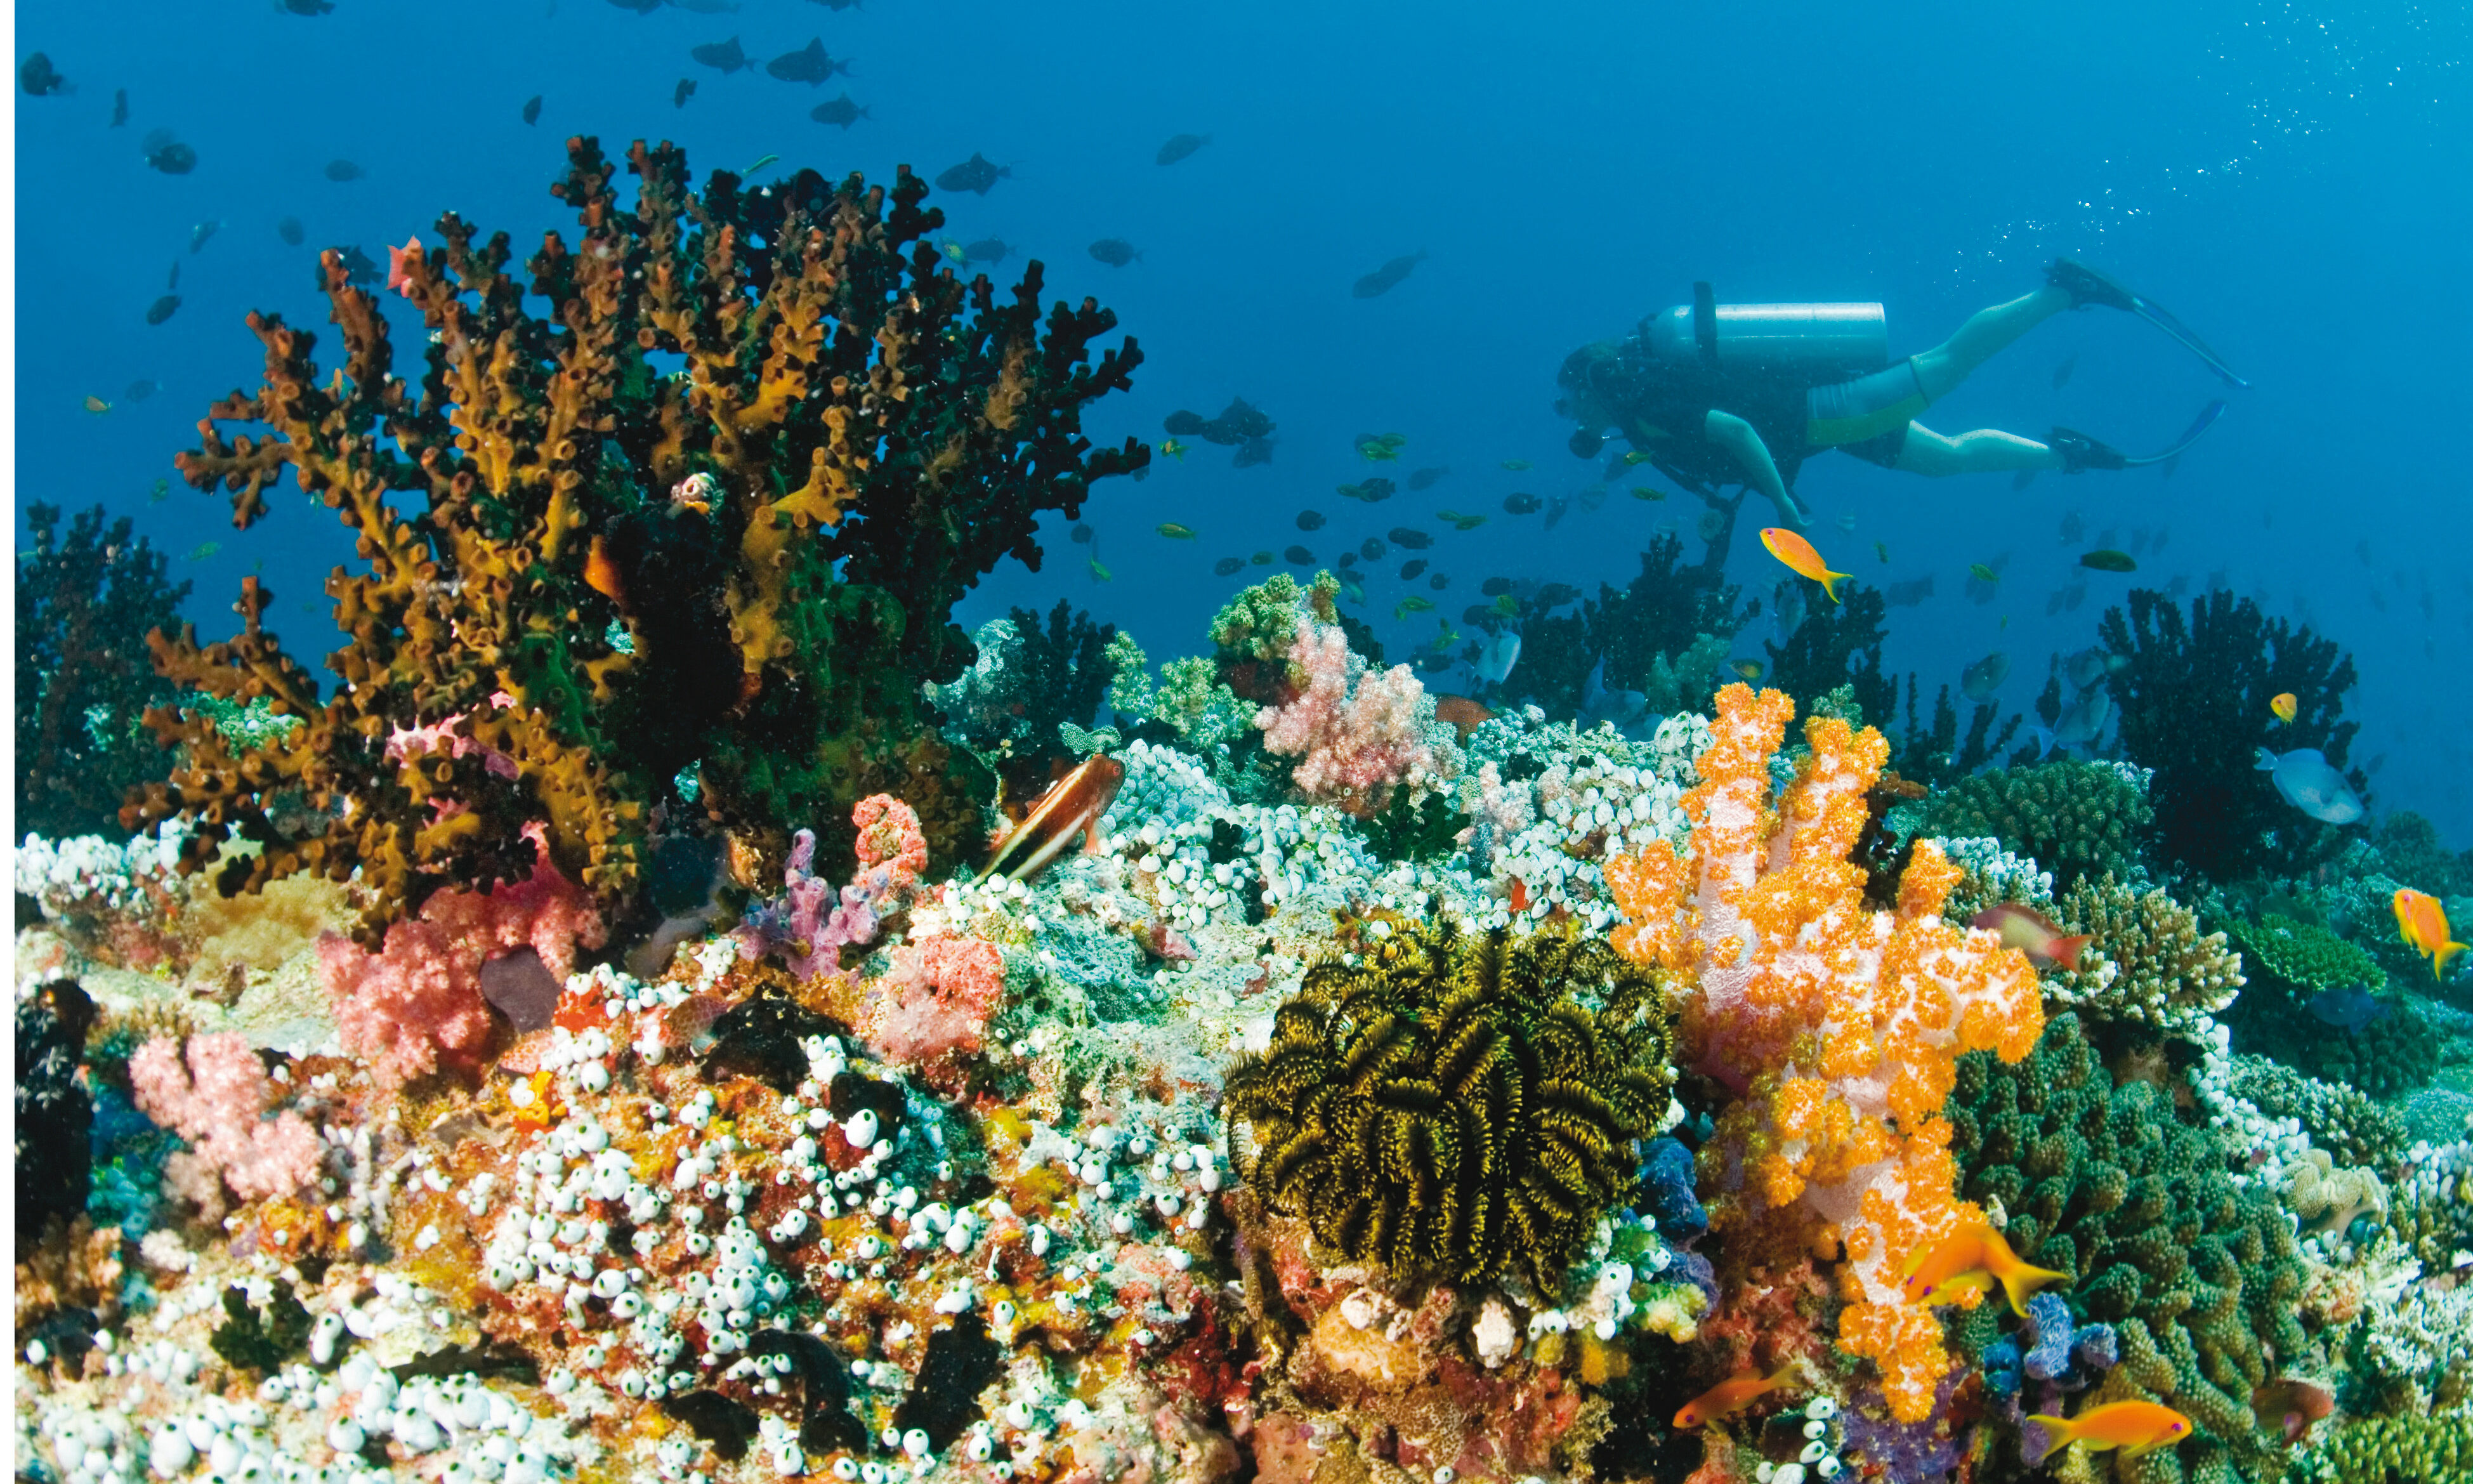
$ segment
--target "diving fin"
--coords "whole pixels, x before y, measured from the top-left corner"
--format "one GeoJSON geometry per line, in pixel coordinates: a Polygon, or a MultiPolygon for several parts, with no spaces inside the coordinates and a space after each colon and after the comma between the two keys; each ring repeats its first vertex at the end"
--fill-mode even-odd
{"type": "Polygon", "coordinates": [[[2072,259],[2057,257],[2048,271],[2048,281],[2071,295],[2074,308],[2095,303],[2123,309],[2141,317],[2196,355],[2207,368],[2233,388],[2246,390],[2251,385],[2232,371],[2221,357],[2167,310],[2104,275],[2072,259]]]}
{"type": "Polygon", "coordinates": [[[2063,460],[2064,473],[2077,473],[2089,468],[2117,469],[2165,465],[2169,472],[2183,453],[2208,430],[2228,405],[2221,399],[2210,402],[2178,439],[2165,448],[2145,456],[2127,456],[2096,439],[2073,429],[2055,426],[2048,442],[2063,460]]]}
{"type": "Polygon", "coordinates": [[[2146,456],[2128,458],[2125,461],[2125,467],[2136,467],[2161,464],[2169,467],[2174,465],[2182,454],[2207,431],[2226,408],[2227,403],[2220,399],[2209,402],[2180,438],[2165,449],[2146,456]]]}

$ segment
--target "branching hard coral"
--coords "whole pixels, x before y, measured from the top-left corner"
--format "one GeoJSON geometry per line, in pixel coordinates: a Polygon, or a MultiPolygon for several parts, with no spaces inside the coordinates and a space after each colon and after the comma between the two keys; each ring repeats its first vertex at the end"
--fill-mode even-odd
{"type": "Polygon", "coordinates": [[[2387,1097],[2429,1084],[2439,1067],[2440,1041],[2409,994],[2381,993],[2389,983],[2385,971],[2366,952],[2316,925],[2268,912],[2255,921],[2235,918],[2227,922],[2227,934],[2243,951],[2249,986],[2223,1016],[2245,1050],[2269,1055],[2306,1075],[2346,1083],[2374,1097],[2387,1097]]]}
{"type": "Polygon", "coordinates": [[[2299,1484],[2357,1484],[2363,1480],[2383,1484],[2453,1484],[2473,1475],[2473,1412],[2461,1408],[2443,1413],[2348,1418],[2317,1433],[2317,1440],[2293,1459],[2288,1476],[2299,1484]]]}
{"type": "Polygon", "coordinates": [[[1331,960],[1309,970],[1300,993],[1280,1008],[1268,1050],[1238,1062],[1225,1085],[1232,1158],[1274,1209],[1305,1218],[1320,1242],[1349,1260],[1375,1260],[1404,1275],[1474,1285],[1514,1269],[1541,1294],[1555,1294],[1605,1211],[1630,1193],[1637,1149],[1667,1104],[1669,1030],[1657,982],[1597,940],[1566,929],[1466,936],[1445,925],[1392,930],[1356,965],[1331,960]]]}
{"type": "Polygon", "coordinates": [[[1941,1111],[1962,1051],[1995,1048],[2010,1061],[2026,1056],[2043,1024],[2035,975],[2024,955],[1939,919],[1944,895],[1960,874],[1930,841],[1918,842],[1892,912],[1864,908],[1865,870],[1849,858],[1871,817],[1866,800],[1888,752],[1880,733],[1823,717],[1806,725],[1810,749],[1786,795],[1771,804],[1770,765],[1794,708],[1788,696],[1732,685],[1718,693],[1714,744],[1697,759],[1700,783],[1683,798],[1692,826],[1689,858],[1664,842],[1608,864],[1605,874],[1629,922],[1615,937],[1624,953],[1674,974],[1682,990],[1684,1044],[1692,1065],[1744,1094],[1725,1110],[1702,1157],[1717,1229],[1774,1228],[1779,1240],[1803,1245],[1816,1226],[1842,1242],[1840,1347],[1878,1363],[1894,1411],[1907,1422],[1922,1418],[1948,1365],[1938,1319],[1902,1295],[1900,1263],[1973,1211],[1958,1203],[1941,1111]]]}
{"type": "Polygon", "coordinates": [[[2315,1144],[2344,1164],[2393,1172],[2409,1142],[2405,1123],[2399,1115],[2350,1086],[2310,1078],[2267,1058],[2244,1055],[2230,1058],[2229,1090],[2269,1117],[2296,1119],[2315,1144]]]}
{"type": "Polygon", "coordinates": [[[2116,1086],[2072,1015],[2053,1019],[2031,1058],[2012,1065],[1982,1055],[1963,1059],[1948,1111],[1965,1197],[2006,1211],[2006,1238],[2021,1259],[2074,1275],[2065,1292],[2075,1311],[2117,1328],[2122,1359],[2106,1386],[2177,1408],[2197,1422],[2198,1434],[2176,1450],[2195,1476],[2227,1464],[2254,1468],[2273,1442],[2255,1428],[2251,1391],[2306,1352],[2308,1342],[2293,1316],[2304,1278],[2287,1217],[2265,1190],[2238,1191],[2227,1178],[2221,1148],[2206,1133],[2180,1125],[2153,1087],[2141,1081],[2116,1086]]]}
{"type": "MultiPolygon", "coordinates": [[[[2187,618],[2166,593],[2140,587],[2102,618],[2099,631],[2105,650],[2126,661],[2108,676],[2122,747],[2132,761],[2154,770],[2151,791],[2162,857],[2224,882],[2265,873],[2293,874],[2341,848],[2342,827],[2318,823],[2286,802],[2255,762],[2273,697],[2287,692],[2296,697],[2297,713],[2275,731],[2274,749],[2316,748],[2341,772],[2359,724],[2337,719],[2356,677],[2351,660],[2331,642],[2282,619],[2269,620],[2252,601],[2220,588],[2193,600],[2187,618]]],[[[2346,775],[2353,788],[2366,797],[2367,779],[2357,768],[2346,775]]]]}
{"type": "Polygon", "coordinates": [[[2100,874],[2129,878],[2140,860],[2142,834],[2153,817],[2141,783],[2115,765],[2066,760],[1986,772],[1956,779],[1919,809],[1925,832],[1939,835],[1991,837],[2052,873],[2058,890],[2100,874]]]}
{"type": "Polygon", "coordinates": [[[316,1133],[299,1113],[284,1111],[270,1120],[263,1116],[276,1090],[254,1050],[241,1035],[228,1033],[191,1037],[185,1045],[163,1037],[149,1041],[129,1059],[128,1070],[135,1103],[148,1116],[172,1128],[192,1145],[194,1153],[172,1158],[201,1161],[245,1202],[291,1194],[305,1186],[317,1172],[322,1150],[316,1133]]]}
{"type": "Polygon", "coordinates": [[[171,700],[177,686],[156,675],[145,646],[149,630],[174,623],[192,585],[168,583],[165,560],[124,515],[108,526],[100,505],[70,517],[63,533],[60,508],[35,501],[25,511],[30,539],[15,562],[15,829],[60,839],[89,834],[121,838],[118,813],[128,790],[165,778],[170,765],[142,723],[146,708],[171,700]]]}
{"type": "Polygon", "coordinates": [[[518,276],[508,241],[446,214],[437,246],[405,251],[396,279],[432,332],[419,383],[397,376],[386,322],[335,253],[323,264],[345,362],[333,375],[312,362],[313,337],[265,314],[249,321],[267,348],[265,386],[214,406],[200,446],[177,461],[192,486],[231,491],[236,525],[253,524],[285,467],[347,523],[368,570],[327,582],[348,643],[332,659],[344,683],[327,692],[265,626],[271,594],[245,581],[240,635],[204,647],[186,628],[156,638],[156,665],[173,680],[228,700],[265,700],[306,725],[280,742],[232,745],[198,711],[162,707],[148,719],[186,758],[124,819],[195,818],[192,870],[235,833],[265,847],[221,880],[228,893],[305,870],[340,879],[358,869],[378,901],[365,937],[444,887],[481,890],[524,876],[534,858],[521,827],[540,821],[557,868],[609,904],[637,892],[649,814],[690,762],[701,810],[742,838],[751,882],[780,861],[794,826],[822,819],[828,865],[845,858],[838,820],[865,794],[895,791],[919,808],[940,859],[975,851],[988,778],[935,737],[920,688],[958,677],[972,652],[948,613],[966,589],[1007,555],[1037,567],[1040,515],[1077,512],[1094,479],[1142,467],[1145,448],[1092,451],[1078,425],[1086,403],[1126,385],[1141,355],[1131,339],[1092,363],[1092,345],[1116,320],[1091,300],[1042,316],[1043,271],[1033,263],[1009,301],[939,267],[924,182],[903,170],[890,190],[802,173],[751,191],[726,172],[693,194],[680,150],[636,144],[626,165],[642,182],[628,207],[595,140],[575,138],[556,194],[580,214],[580,242],[551,232],[518,276]],[[297,833],[277,822],[277,801],[298,794],[312,807],[297,833]],[[389,744],[424,728],[456,739],[414,753],[389,744]],[[269,432],[227,439],[217,421],[262,422],[269,432]]]}
{"type": "Polygon", "coordinates": [[[2255,922],[2235,918],[2228,922],[2227,932],[2254,969],[2263,972],[2274,988],[2300,1000],[2320,991],[2355,986],[2374,991],[2387,987],[2387,974],[2369,954],[2317,925],[2268,912],[2255,922]]]}
{"type": "Polygon", "coordinates": [[[2170,1033],[2185,1033],[2233,1001],[2244,983],[2241,955],[2227,950],[2224,933],[2200,934],[2197,917],[2158,888],[2141,894],[2121,883],[2108,872],[2099,880],[2082,876],[2062,898],[2054,913],[2066,931],[2093,939],[2075,970],[2055,968],[2046,979],[2047,999],[2094,1019],[2142,1025],[2170,1033]]]}

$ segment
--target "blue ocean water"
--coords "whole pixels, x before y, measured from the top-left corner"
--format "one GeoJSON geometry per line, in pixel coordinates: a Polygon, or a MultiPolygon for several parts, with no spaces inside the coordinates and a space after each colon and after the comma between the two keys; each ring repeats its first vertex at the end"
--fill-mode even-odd
{"type": "MultiPolygon", "coordinates": [[[[1888,666],[1935,685],[1996,648],[2014,661],[2001,699],[2019,708],[2129,583],[2219,582],[2321,631],[2351,653],[2376,810],[2418,809],[2459,849],[2473,841],[2463,681],[2473,619],[2462,431],[2473,423],[2465,241],[2473,222],[2473,25],[2459,6],[1010,6],[884,0],[838,11],[805,0],[630,9],[601,0],[404,5],[347,0],[313,17],[274,6],[60,5],[17,8],[17,60],[39,48],[75,90],[18,96],[18,504],[37,499],[130,514],[197,586],[188,611],[214,636],[241,577],[262,566],[296,651],[331,648],[315,586],[349,546],[328,515],[294,498],[247,535],[170,469],[210,399],[254,383],[261,353],[240,320],[255,307],[323,329],[314,251],[429,237],[443,208],[527,243],[572,221],[546,193],[571,133],[677,140],[696,167],[938,172],[979,152],[1012,171],[985,196],[937,192],[955,243],[994,235],[1048,264],[1051,294],[1099,296],[1148,354],[1133,393],[1094,408],[1092,437],[1159,439],[1165,415],[1247,397],[1279,423],[1273,461],[1238,470],[1213,446],[1100,488],[1087,511],[1105,584],[1057,522],[1041,573],[1002,566],[958,614],[966,624],[1063,595],[1136,634],[1157,658],[1198,648],[1211,611],[1260,570],[1214,578],[1215,559],[1290,544],[1300,508],[1330,514],[1319,556],[1447,506],[1494,517],[1429,552],[1453,614],[1488,575],[1620,585],[1661,521],[1691,528],[1697,506],[1614,498],[1547,528],[1500,510],[1513,491],[1567,495],[1596,481],[1552,408],[1562,358],[1713,281],[1722,300],[1879,299],[1895,354],[1932,346],[1976,309],[2032,290],[2054,253],[2079,254],[2171,307],[2255,384],[2174,471],[1930,480],[1816,456],[1797,483],[1832,562],[1881,585],[1934,576],[1934,597],[1891,612],[1888,666]],[[689,48],[736,36],[758,62],[819,38],[851,71],[818,87],[697,64],[689,48]],[[2134,578],[2080,571],[2082,545],[2147,527],[2171,537],[2134,578]],[[1335,485],[1435,464],[1453,471],[1430,490],[1368,508],[1336,498],[1335,485]],[[162,128],[197,151],[188,175],[149,169],[139,145],[162,128]],[[1389,294],[1359,299],[1350,285],[1392,257],[1428,253],[1389,294]],[[1406,437],[1397,468],[1364,464],[1352,443],[1369,431],[1406,437]],[[845,132],[807,117],[844,90],[870,112],[845,132]],[[1170,167],[1153,156],[1182,132],[1211,143],[1170,167]],[[1971,562],[2002,570],[1990,602],[1967,597],[1971,562]],[[1141,254],[1115,269],[1086,251],[1113,236],[1141,254]],[[2084,579],[2082,606],[2048,614],[2052,594],[2084,579]],[[147,323],[177,264],[179,308],[147,323]]],[[[1939,430],[2077,426],[2133,451],[2168,441],[2219,387],[2187,354],[2129,317],[2093,310],[2042,325],[1924,419],[1939,430]]],[[[1386,638],[1424,639],[1433,617],[1389,618],[1402,587],[1384,576],[1362,611],[1386,638]]],[[[1782,575],[1745,529],[1729,569],[1754,592],[1782,575]]]]}

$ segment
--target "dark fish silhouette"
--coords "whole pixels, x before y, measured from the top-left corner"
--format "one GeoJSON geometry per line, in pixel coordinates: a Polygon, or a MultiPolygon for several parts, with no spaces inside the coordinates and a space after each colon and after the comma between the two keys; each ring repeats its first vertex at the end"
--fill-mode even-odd
{"type": "MultiPolygon", "coordinates": [[[[346,245],[336,250],[346,271],[348,281],[353,285],[366,288],[381,282],[383,275],[377,264],[356,245],[346,245]]],[[[317,274],[317,287],[322,291],[325,286],[323,265],[317,274]]]]}
{"type": "Polygon", "coordinates": [[[812,38],[805,48],[777,57],[766,64],[766,73],[778,80],[820,85],[835,73],[848,71],[848,62],[832,60],[818,38],[812,38]]]}
{"type": "Polygon", "coordinates": [[[1088,251],[1092,258],[1110,266],[1119,268],[1126,266],[1143,255],[1129,243],[1121,239],[1107,238],[1092,242],[1088,251]]]}
{"type": "Polygon", "coordinates": [[[327,180],[340,183],[354,181],[364,178],[367,172],[355,162],[346,158],[336,158],[328,162],[324,168],[324,175],[327,180]]]}
{"type": "Polygon", "coordinates": [[[1441,591],[1447,588],[1451,579],[1447,573],[1435,572],[1427,580],[1430,590],[1441,591]]]}
{"type": "Polygon", "coordinates": [[[2005,653],[1996,651],[1965,668],[1961,676],[1961,691],[1970,700],[1980,702],[1989,700],[2009,673],[2009,662],[2005,653]]]}
{"type": "Polygon", "coordinates": [[[1086,522],[1076,522],[1070,528],[1068,534],[1070,541],[1077,544],[1091,544],[1094,536],[1094,530],[1086,522]]]}
{"type": "Polygon", "coordinates": [[[1551,531],[1567,514],[1573,502],[1571,496],[1564,494],[1556,494],[1549,500],[1543,528],[1551,531]]]}
{"type": "Polygon", "coordinates": [[[525,103],[521,110],[522,121],[529,126],[537,125],[544,100],[542,95],[535,95],[525,103]]]}
{"type": "Polygon", "coordinates": [[[1248,438],[1239,445],[1232,461],[1232,467],[1242,468],[1271,463],[1276,441],[1266,436],[1248,438]]]}
{"type": "Polygon", "coordinates": [[[2011,490],[2016,491],[2024,491],[2034,483],[2039,471],[2031,468],[2021,470],[2014,474],[2011,483],[2011,490]]]}
{"type": "Polygon", "coordinates": [[[1556,582],[1543,585],[1537,591],[1534,598],[1535,604],[1542,610],[1549,610],[1576,602],[1581,596],[1580,589],[1569,584],[1556,582]]]}
{"type": "Polygon", "coordinates": [[[159,383],[150,378],[142,378],[132,383],[124,390],[123,400],[132,402],[145,400],[159,390],[159,383]]]}
{"type": "Polygon", "coordinates": [[[166,286],[167,291],[176,291],[179,286],[180,264],[176,259],[171,266],[166,286]]]}
{"type": "Polygon", "coordinates": [[[651,11],[660,8],[666,0],[609,0],[619,9],[625,9],[639,14],[649,14],[651,11]]]}
{"type": "Polygon", "coordinates": [[[167,293],[154,301],[146,312],[145,319],[150,325],[158,325],[169,320],[181,304],[179,295],[167,293]]]}
{"type": "Polygon", "coordinates": [[[1505,576],[1496,575],[1484,579],[1480,585],[1480,593],[1488,598],[1499,597],[1511,592],[1514,586],[1513,580],[1505,576]]]}
{"type": "Polygon", "coordinates": [[[1401,527],[1391,529],[1388,533],[1389,538],[1394,543],[1410,550],[1424,550],[1430,547],[1433,539],[1429,534],[1414,528],[1401,527]]]}
{"type": "Polygon", "coordinates": [[[297,247],[301,245],[304,240],[304,230],[301,223],[296,218],[287,216],[278,220],[276,227],[279,238],[288,246],[297,247]]]}
{"type": "Polygon", "coordinates": [[[1381,538],[1369,536],[1360,543],[1359,550],[1366,561],[1380,561],[1387,555],[1388,547],[1381,538]]]}
{"type": "Polygon", "coordinates": [[[193,148],[177,140],[168,130],[157,130],[149,133],[141,143],[141,153],[148,165],[166,175],[185,175],[194,169],[199,159],[193,148]]]}
{"type": "Polygon", "coordinates": [[[2080,566],[2102,571],[2124,573],[2137,570],[2137,563],[2129,554],[2116,549],[2102,548],[2083,553],[2079,560],[2080,566]]]}
{"type": "Polygon", "coordinates": [[[674,108],[683,108],[697,89],[697,84],[693,80],[682,78],[675,86],[673,97],[674,108]]]}
{"type": "Polygon", "coordinates": [[[2322,991],[2309,1001],[2307,1008],[2315,1017],[2329,1025],[2355,1035],[2386,1014],[2387,1006],[2362,986],[2354,985],[2322,991]]]}
{"type": "Polygon", "coordinates": [[[1288,562],[1301,566],[1313,565],[1316,560],[1312,552],[1301,544],[1294,544],[1285,549],[1284,556],[1288,562]]]}
{"type": "Polygon", "coordinates": [[[1416,265],[1429,255],[1423,249],[1414,253],[1393,258],[1375,271],[1357,279],[1353,290],[1354,296],[1362,299],[1379,297],[1388,292],[1408,276],[1416,265]]]}
{"type": "Polygon", "coordinates": [[[957,192],[964,191],[985,196],[998,180],[1011,176],[1010,168],[997,166],[976,152],[969,160],[947,169],[936,178],[935,183],[939,189],[957,192]]]}
{"type": "Polygon", "coordinates": [[[1408,490],[1418,491],[1429,488],[1450,472],[1449,467],[1430,467],[1417,469],[1409,474],[1405,482],[1408,490]]]}
{"type": "Polygon", "coordinates": [[[190,253],[195,254],[216,234],[222,224],[219,219],[207,219],[194,226],[189,245],[190,253]]]}
{"type": "Polygon", "coordinates": [[[115,93],[110,127],[117,128],[125,125],[129,116],[128,95],[126,89],[117,89],[115,93]]]}
{"type": "Polygon", "coordinates": [[[1247,564],[1245,558],[1232,556],[1220,559],[1214,564],[1213,569],[1214,575],[1223,577],[1233,575],[1244,569],[1247,564]]]}
{"type": "Polygon", "coordinates": [[[1205,419],[1198,413],[1183,410],[1172,413],[1164,421],[1164,432],[1176,437],[1198,437],[1218,445],[1241,445],[1253,440],[1267,439],[1277,425],[1257,408],[1240,397],[1236,397],[1215,418],[1205,419]]]}
{"type": "Polygon", "coordinates": [[[1917,606],[1933,595],[1934,586],[1933,575],[1927,574],[1919,578],[1891,584],[1883,590],[1885,607],[1917,606]]]}
{"type": "Polygon", "coordinates": [[[335,9],[330,0],[279,0],[280,8],[291,14],[308,17],[312,17],[331,12],[335,9]]]}
{"type": "Polygon", "coordinates": [[[29,56],[19,69],[21,87],[29,96],[48,96],[70,90],[67,79],[57,70],[44,53],[37,51],[29,56]]]}
{"type": "Polygon", "coordinates": [[[1399,574],[1402,581],[1412,581],[1425,573],[1429,564],[1427,559],[1419,558],[1405,562],[1399,574]]]}
{"type": "Polygon", "coordinates": [[[1191,156],[1211,141],[1211,136],[1188,133],[1179,133],[1163,144],[1157,153],[1156,161],[1161,166],[1172,165],[1191,156]]]}
{"type": "Polygon", "coordinates": [[[1007,244],[998,239],[987,238],[966,244],[964,250],[966,261],[984,262],[992,265],[1002,261],[1012,251],[1007,244]]]}
{"type": "Polygon", "coordinates": [[[1373,477],[1358,484],[1338,486],[1335,491],[1344,497],[1359,500],[1371,504],[1389,499],[1396,491],[1396,485],[1388,478],[1373,477]]]}
{"type": "Polygon", "coordinates": [[[861,118],[872,117],[869,108],[854,102],[846,91],[839,98],[822,103],[810,110],[810,118],[819,123],[836,126],[846,130],[861,118]]]}
{"type": "Polygon", "coordinates": [[[1318,512],[1309,509],[1299,513],[1294,522],[1299,530],[1310,532],[1320,529],[1327,524],[1327,517],[1318,512]]]}
{"type": "Polygon", "coordinates": [[[2076,352],[2072,352],[2058,366],[2053,373],[2052,388],[2056,391],[2065,386],[2071,378],[2076,367],[2077,358],[2076,352]]]}
{"type": "Polygon", "coordinates": [[[1532,492],[1514,492],[1503,499],[1502,508],[1507,514],[1518,515],[1532,514],[1543,508],[1543,501],[1532,492]]]}
{"type": "Polygon", "coordinates": [[[862,0],[813,0],[813,3],[821,4],[837,12],[858,6],[862,0]]]}
{"type": "Polygon", "coordinates": [[[724,42],[700,44],[691,48],[690,57],[697,62],[722,71],[725,75],[752,67],[753,63],[744,53],[739,36],[734,36],[724,42]]]}

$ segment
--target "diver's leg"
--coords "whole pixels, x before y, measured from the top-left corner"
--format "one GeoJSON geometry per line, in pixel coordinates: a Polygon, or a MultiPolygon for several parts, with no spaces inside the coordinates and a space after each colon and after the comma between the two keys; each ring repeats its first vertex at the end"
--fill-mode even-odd
{"type": "Polygon", "coordinates": [[[1911,356],[1915,378],[1926,397],[1937,402],[1985,361],[2052,315],[2072,308],[2073,300],[2068,291],[2049,286],[2013,300],[1979,311],[1943,344],[1911,356]]]}
{"type": "Polygon", "coordinates": [[[1772,455],[1757,430],[1746,419],[1713,408],[1704,419],[1704,433],[1710,443],[1729,452],[1744,471],[1748,482],[1771,500],[1788,525],[1807,524],[1809,518],[1787,491],[1772,455]]]}
{"type": "Polygon", "coordinates": [[[1995,429],[1978,429],[1952,437],[1936,434],[1918,423],[1909,423],[1892,468],[1935,477],[1971,473],[2064,469],[2064,457],[2048,445],[1995,429]]]}

